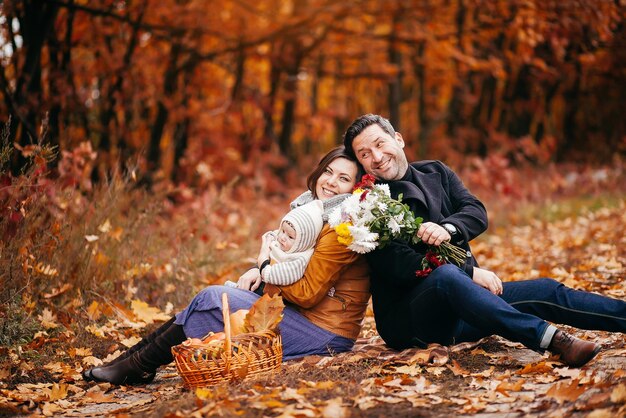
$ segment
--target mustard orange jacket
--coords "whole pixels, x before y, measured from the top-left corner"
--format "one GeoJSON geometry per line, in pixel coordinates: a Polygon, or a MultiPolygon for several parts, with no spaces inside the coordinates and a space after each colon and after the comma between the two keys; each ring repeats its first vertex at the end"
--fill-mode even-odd
{"type": "Polygon", "coordinates": [[[313,255],[305,271],[303,278],[288,286],[277,286],[266,284],[265,292],[273,293],[280,292],[284,299],[295,304],[301,313],[313,323],[322,328],[344,337],[356,340],[360,332],[367,305],[370,297],[369,270],[366,260],[363,256],[350,250],[345,245],[338,243],[335,231],[326,224],[323,228],[318,238],[313,255]]]}

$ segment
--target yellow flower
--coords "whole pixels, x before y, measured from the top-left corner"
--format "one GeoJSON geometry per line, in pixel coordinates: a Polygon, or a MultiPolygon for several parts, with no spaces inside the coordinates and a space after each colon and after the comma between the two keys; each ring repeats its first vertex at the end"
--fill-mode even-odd
{"type": "Polygon", "coordinates": [[[349,227],[352,223],[346,222],[340,224],[335,227],[335,231],[338,236],[338,242],[342,244],[347,246],[351,244],[353,240],[353,238],[350,232],[349,227]]]}
{"type": "Polygon", "coordinates": [[[347,222],[345,222],[340,224],[335,227],[335,232],[341,237],[350,237],[351,235],[349,228],[350,225],[351,227],[351,223],[347,222]]]}
{"type": "Polygon", "coordinates": [[[338,242],[343,245],[348,246],[352,243],[353,239],[351,236],[347,237],[338,236],[338,242]]]}
{"type": "Polygon", "coordinates": [[[364,190],[360,188],[356,188],[358,189],[353,190],[352,194],[355,195],[360,195],[364,190]]]}

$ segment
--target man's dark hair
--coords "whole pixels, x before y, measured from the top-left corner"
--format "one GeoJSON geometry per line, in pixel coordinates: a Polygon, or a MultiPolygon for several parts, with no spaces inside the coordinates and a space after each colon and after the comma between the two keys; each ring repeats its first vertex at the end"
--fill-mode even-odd
{"type": "Polygon", "coordinates": [[[366,114],[359,117],[353,121],[346,131],[343,138],[343,143],[347,153],[355,157],[355,154],[352,145],[354,138],[364,131],[368,127],[374,124],[380,126],[382,130],[392,136],[395,136],[395,131],[389,120],[379,115],[373,114],[366,114]]]}

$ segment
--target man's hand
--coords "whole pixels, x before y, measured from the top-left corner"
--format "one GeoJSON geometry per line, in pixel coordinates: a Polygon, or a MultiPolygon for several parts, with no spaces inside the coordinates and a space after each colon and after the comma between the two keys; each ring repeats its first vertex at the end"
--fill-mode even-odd
{"type": "Polygon", "coordinates": [[[431,222],[425,222],[421,224],[421,225],[416,234],[423,242],[429,245],[439,246],[442,242],[451,240],[451,236],[447,230],[441,226],[435,223],[431,222]]]}
{"type": "Polygon", "coordinates": [[[496,295],[501,295],[503,290],[502,280],[494,273],[488,270],[482,269],[477,267],[473,267],[473,281],[477,284],[487,289],[491,292],[496,295]]]}
{"type": "Polygon", "coordinates": [[[258,288],[261,282],[261,277],[259,269],[255,267],[249,270],[242,275],[239,279],[237,283],[237,287],[241,289],[247,290],[254,291],[258,288]]]}

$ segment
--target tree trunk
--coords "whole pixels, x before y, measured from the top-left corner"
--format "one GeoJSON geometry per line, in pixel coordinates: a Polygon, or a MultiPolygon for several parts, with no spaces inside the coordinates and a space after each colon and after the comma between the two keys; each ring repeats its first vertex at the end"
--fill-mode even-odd
{"type": "Polygon", "coordinates": [[[427,135],[428,119],[426,109],[426,91],[425,68],[424,60],[425,52],[425,41],[420,41],[416,48],[413,65],[414,67],[414,72],[417,83],[417,118],[419,122],[419,128],[417,142],[419,147],[418,152],[418,159],[422,159],[425,158],[428,146],[428,139],[427,135]]]}
{"type": "MultiPolygon", "coordinates": [[[[38,139],[37,128],[37,115],[40,111],[41,103],[41,56],[46,38],[54,23],[59,7],[42,0],[24,0],[24,16],[18,16],[23,42],[22,49],[25,53],[24,63],[17,79],[12,100],[14,117],[17,123],[11,125],[9,140],[13,142],[16,138],[18,126],[22,127],[19,144],[26,145],[38,139]]],[[[12,171],[17,175],[24,166],[27,160],[18,154],[11,164],[12,171]]],[[[6,86],[5,94],[9,92],[9,86],[6,86]]],[[[14,53],[17,57],[19,52],[15,49],[14,53]]],[[[9,27],[12,22],[8,22],[9,27]]]]}
{"type": "MultiPolygon", "coordinates": [[[[157,169],[160,163],[161,156],[160,145],[164,129],[169,116],[169,112],[163,100],[159,100],[157,107],[157,115],[153,124],[147,157],[150,171],[157,169]]],[[[176,43],[172,47],[170,54],[170,60],[165,74],[164,85],[164,97],[169,98],[175,90],[176,81],[178,74],[177,65],[179,56],[181,52],[181,45],[176,43]]]]}
{"type": "Polygon", "coordinates": [[[394,14],[392,21],[392,29],[388,44],[388,56],[389,62],[398,68],[398,74],[388,84],[388,97],[389,119],[396,131],[401,132],[401,126],[400,107],[402,100],[402,56],[397,47],[395,34],[399,25],[400,18],[398,14],[394,14]]]}
{"type": "MultiPolygon", "coordinates": [[[[174,144],[174,158],[173,169],[171,175],[171,179],[174,181],[183,181],[185,176],[183,174],[181,168],[181,162],[185,155],[186,150],[188,146],[189,128],[191,121],[189,114],[186,111],[183,120],[178,122],[174,130],[174,136],[173,140],[174,144]]],[[[190,84],[195,65],[189,67],[185,65],[184,80],[183,86],[186,86],[190,84]]],[[[181,106],[185,109],[187,108],[189,101],[188,91],[183,88],[183,96],[181,106]]]]}

